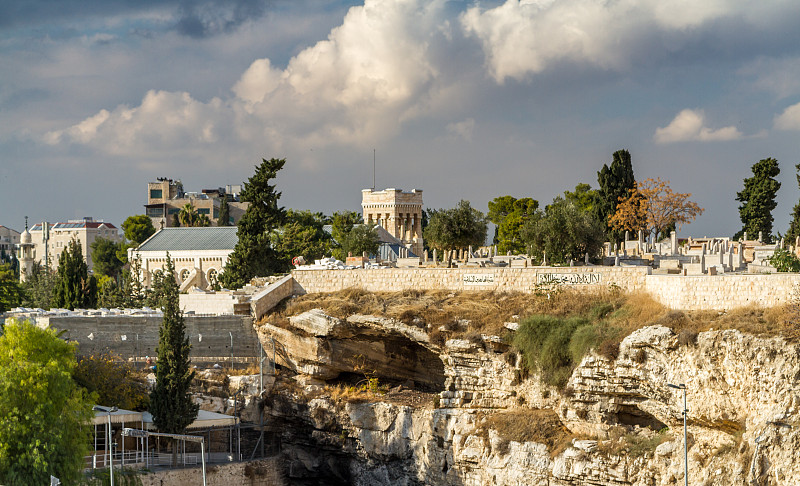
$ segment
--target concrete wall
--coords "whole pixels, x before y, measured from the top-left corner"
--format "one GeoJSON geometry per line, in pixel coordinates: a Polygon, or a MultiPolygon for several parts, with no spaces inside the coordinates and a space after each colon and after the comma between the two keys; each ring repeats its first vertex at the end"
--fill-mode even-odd
{"type": "MultiPolygon", "coordinates": [[[[227,486],[231,485],[254,486],[281,486],[285,485],[281,468],[281,463],[278,458],[239,463],[207,465],[206,482],[210,486],[227,486]]],[[[178,486],[203,484],[201,467],[167,470],[147,474],[143,474],[139,476],[143,486],[178,486]]]]}
{"type": "MultiPolygon", "coordinates": [[[[63,337],[78,343],[78,353],[84,355],[98,355],[109,351],[125,359],[131,359],[141,362],[145,356],[155,357],[159,334],[159,329],[162,321],[161,317],[115,316],[94,317],[74,316],[56,317],[38,318],[38,323],[43,325],[47,324],[56,329],[65,331],[63,337]]],[[[234,363],[251,362],[256,363],[259,355],[259,342],[250,317],[225,316],[207,317],[197,317],[185,316],[186,332],[192,346],[191,355],[192,361],[196,363],[219,363],[223,365],[231,361],[231,335],[233,339],[234,363]]]]}
{"type": "Polygon", "coordinates": [[[588,267],[565,267],[561,268],[547,267],[512,268],[506,267],[484,268],[473,267],[463,268],[403,268],[372,270],[296,270],[292,272],[295,283],[295,293],[329,292],[351,287],[357,287],[369,291],[395,291],[408,289],[431,290],[486,290],[531,292],[541,285],[549,283],[555,280],[577,288],[595,288],[616,285],[626,290],[633,291],[644,289],[646,276],[650,273],[650,267],[614,267],[592,266],[588,267]]]}
{"type": "Polygon", "coordinates": [[[243,300],[247,301],[246,296],[242,296],[231,292],[222,291],[213,293],[192,292],[185,294],[179,294],[179,306],[184,313],[191,312],[196,314],[229,315],[235,314],[237,304],[243,300]]]}

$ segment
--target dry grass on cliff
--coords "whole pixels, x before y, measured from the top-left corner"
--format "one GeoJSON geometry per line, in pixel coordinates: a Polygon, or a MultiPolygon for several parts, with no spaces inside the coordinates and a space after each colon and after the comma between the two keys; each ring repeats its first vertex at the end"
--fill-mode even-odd
{"type": "Polygon", "coordinates": [[[336,292],[307,294],[288,300],[263,319],[275,325],[286,325],[289,317],[316,308],[321,308],[329,315],[343,319],[354,314],[368,314],[393,318],[412,326],[423,327],[434,333],[443,328],[448,337],[455,337],[477,332],[496,335],[504,332],[504,323],[535,314],[543,314],[565,317],[602,312],[608,314],[621,327],[640,327],[666,312],[663,307],[645,294],[626,294],[614,289],[605,289],[589,292],[566,290],[536,293],[476,291],[457,292],[408,290],[396,292],[367,292],[360,289],[352,288],[336,292]]]}
{"type": "Polygon", "coordinates": [[[490,414],[481,420],[480,424],[476,430],[476,434],[488,439],[490,429],[496,430],[501,440],[498,448],[500,453],[507,453],[510,441],[522,443],[527,442],[535,442],[545,444],[552,457],[554,457],[571,445],[571,441],[575,437],[563,424],[554,410],[522,408],[490,414]]]}

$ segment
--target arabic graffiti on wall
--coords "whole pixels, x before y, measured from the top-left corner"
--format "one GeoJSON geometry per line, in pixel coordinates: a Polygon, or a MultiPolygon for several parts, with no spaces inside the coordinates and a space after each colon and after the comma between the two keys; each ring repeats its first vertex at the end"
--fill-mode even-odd
{"type": "Polygon", "coordinates": [[[599,284],[601,281],[602,274],[598,273],[568,273],[564,274],[558,273],[543,273],[537,275],[537,280],[539,284],[556,284],[579,285],[599,284]]]}
{"type": "Polygon", "coordinates": [[[495,281],[494,278],[494,274],[488,273],[481,274],[464,274],[462,277],[463,284],[467,286],[493,285],[495,281]]]}

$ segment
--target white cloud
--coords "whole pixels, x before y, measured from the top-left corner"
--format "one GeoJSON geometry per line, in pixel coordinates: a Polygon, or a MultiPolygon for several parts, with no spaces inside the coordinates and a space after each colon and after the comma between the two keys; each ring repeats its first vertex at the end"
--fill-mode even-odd
{"type": "Polygon", "coordinates": [[[706,0],[627,0],[608,2],[593,0],[531,1],[507,0],[503,5],[488,9],[477,6],[468,9],[460,18],[465,32],[478,38],[482,45],[489,71],[496,81],[502,83],[508,78],[523,80],[529,76],[543,71],[555,63],[566,61],[589,65],[602,69],[622,69],[635,62],[636,53],[644,45],[650,44],[663,50],[669,50],[668,44],[680,45],[685,39],[687,33],[700,28],[707,22],[733,16],[743,17],[747,23],[760,24],[763,17],[771,14],[742,1],[706,0]]]}
{"type": "Polygon", "coordinates": [[[79,123],[64,130],[52,131],[45,135],[44,141],[52,145],[62,142],[72,142],[84,144],[100,149],[106,153],[128,155],[173,148],[178,146],[215,144],[219,137],[219,130],[226,130],[224,120],[231,117],[220,99],[214,98],[206,104],[193,99],[187,92],[148,91],[138,107],[119,106],[111,112],[103,110],[79,123]]]}
{"type": "Polygon", "coordinates": [[[436,85],[438,72],[431,59],[429,48],[433,38],[442,39],[442,1],[428,2],[413,0],[367,0],[364,5],[349,10],[340,26],[332,29],[327,39],[303,50],[291,59],[285,69],[276,68],[268,58],[255,60],[232,87],[234,96],[225,101],[216,98],[207,103],[194,99],[187,93],[150,91],[136,108],[121,106],[101,116],[101,112],[70,128],[49,133],[45,139],[50,143],[69,141],[92,145],[110,152],[135,147],[145,142],[151,146],[176,147],[188,142],[203,143],[215,141],[222,127],[234,131],[236,139],[263,142],[279,148],[288,143],[318,146],[332,143],[361,146],[374,146],[375,141],[396,132],[405,118],[421,116],[439,89],[436,85]]]}
{"type": "Polygon", "coordinates": [[[783,112],[783,113],[775,117],[774,122],[774,127],[777,129],[791,131],[800,131],[800,103],[787,107],[783,112]]]}
{"type": "Polygon", "coordinates": [[[658,143],[662,144],[675,142],[694,141],[725,141],[741,139],[743,136],[736,127],[732,126],[725,127],[714,130],[705,126],[704,114],[702,110],[698,110],[684,109],[672,120],[668,126],[661,128],[657,128],[653,139],[658,143]]]}

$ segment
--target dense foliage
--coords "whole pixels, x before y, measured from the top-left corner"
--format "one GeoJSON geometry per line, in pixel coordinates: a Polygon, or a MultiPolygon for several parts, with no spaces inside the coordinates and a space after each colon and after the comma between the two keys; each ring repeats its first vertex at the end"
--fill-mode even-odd
{"type": "Polygon", "coordinates": [[[73,378],[77,383],[88,391],[96,394],[96,402],[106,406],[116,406],[122,409],[131,410],[146,410],[149,403],[149,395],[146,382],[136,371],[133,367],[110,354],[103,354],[99,356],[83,356],[78,359],[77,365],[73,371],[73,378]]]}
{"type": "Polygon", "coordinates": [[[760,231],[765,242],[772,241],[773,217],[771,213],[777,205],[776,196],[781,184],[775,178],[781,172],[777,161],[774,157],[761,160],[752,166],[753,177],[744,179],[744,187],[742,191],[737,193],[736,200],[742,203],[739,207],[740,220],[743,226],[741,230],[734,235],[734,240],[743,237],[744,233],[748,233],[748,238],[753,239],[757,238],[760,231]]]}
{"type": "Polygon", "coordinates": [[[601,222],[590,213],[581,210],[572,203],[558,196],[554,201],[543,210],[539,210],[525,223],[520,232],[522,238],[528,246],[531,255],[538,260],[544,259],[545,253],[549,264],[562,264],[567,263],[571,260],[582,260],[587,252],[592,259],[598,255],[603,244],[605,233],[601,222]]]}
{"type": "Polygon", "coordinates": [[[298,256],[303,256],[308,263],[331,253],[331,235],[322,229],[328,220],[321,214],[308,211],[297,211],[289,209],[287,213],[286,222],[281,228],[273,232],[272,238],[273,246],[281,263],[281,271],[287,271],[291,269],[292,259],[298,256]]]}
{"type": "Polygon", "coordinates": [[[108,239],[102,238],[97,238],[90,244],[93,267],[93,272],[96,276],[103,275],[110,277],[118,280],[125,262],[119,259],[118,255],[120,248],[125,245],[118,244],[108,239]]]}
{"type": "Polygon", "coordinates": [[[616,213],[617,203],[629,195],[629,191],[634,188],[635,179],[632,167],[631,154],[625,149],[614,152],[611,166],[604,165],[598,173],[599,194],[596,209],[596,217],[605,224],[607,238],[612,241],[619,241],[622,237],[622,231],[611,229],[610,219],[616,213]]]}
{"type": "Polygon", "coordinates": [[[230,209],[227,201],[227,197],[223,196],[221,199],[220,204],[219,214],[217,220],[218,221],[217,225],[226,227],[231,225],[230,209]]]}
{"type": "Polygon", "coordinates": [[[136,247],[154,234],[156,230],[153,226],[151,219],[145,215],[134,215],[129,217],[122,223],[122,227],[126,240],[136,243],[136,247]]]}
{"type": "Polygon", "coordinates": [[[277,205],[281,194],[271,182],[287,160],[273,158],[269,160],[262,159],[262,163],[256,168],[256,172],[244,185],[241,195],[242,200],[251,203],[238,223],[237,235],[238,240],[233,253],[229,256],[225,272],[221,273],[220,282],[226,288],[233,289],[242,287],[254,277],[271,275],[281,270],[282,266],[278,252],[273,248],[271,235],[273,231],[283,225],[286,219],[286,211],[277,205]]]}
{"type": "Polygon", "coordinates": [[[493,242],[498,245],[498,250],[502,255],[510,251],[515,254],[525,253],[526,245],[520,234],[521,228],[535,213],[539,205],[538,201],[531,198],[525,198],[517,199],[512,196],[506,195],[494,199],[488,203],[487,219],[496,225],[496,230],[493,242]]]}
{"type": "MultiPolygon", "coordinates": [[[[788,242],[793,245],[795,242],[796,238],[800,236],[800,201],[793,207],[792,216],[788,230],[785,237],[788,242]]],[[[796,172],[796,178],[800,188],[800,164],[795,164],[796,172]]]]}
{"type": "Polygon", "coordinates": [[[76,308],[88,309],[96,307],[97,299],[97,283],[95,277],[88,275],[87,265],[83,258],[81,246],[76,240],[71,240],[60,256],[56,279],[53,294],[52,307],[65,308],[72,310],[76,308]]]}
{"type": "Polygon", "coordinates": [[[779,248],[774,253],[768,260],[771,265],[779,272],[800,272],[800,259],[794,254],[785,249],[779,248]]]}
{"type": "Polygon", "coordinates": [[[471,207],[470,202],[462,199],[455,208],[449,209],[429,210],[428,215],[428,223],[424,231],[424,236],[429,247],[441,250],[448,250],[463,249],[471,246],[478,247],[484,245],[487,232],[487,221],[483,213],[471,207]]]}
{"type": "Polygon", "coordinates": [[[88,425],[92,416],[92,397],[76,384],[70,375],[75,365],[74,344],[62,341],[53,329],[41,329],[30,323],[11,320],[6,322],[0,341],[0,483],[8,485],[34,485],[49,484],[51,475],[59,478],[64,485],[78,484],[84,465],[84,456],[88,453],[91,429],[88,425]]]}
{"type": "Polygon", "coordinates": [[[18,306],[23,302],[24,294],[16,276],[12,270],[10,265],[6,264],[0,264],[0,312],[4,312],[18,306]]]}

